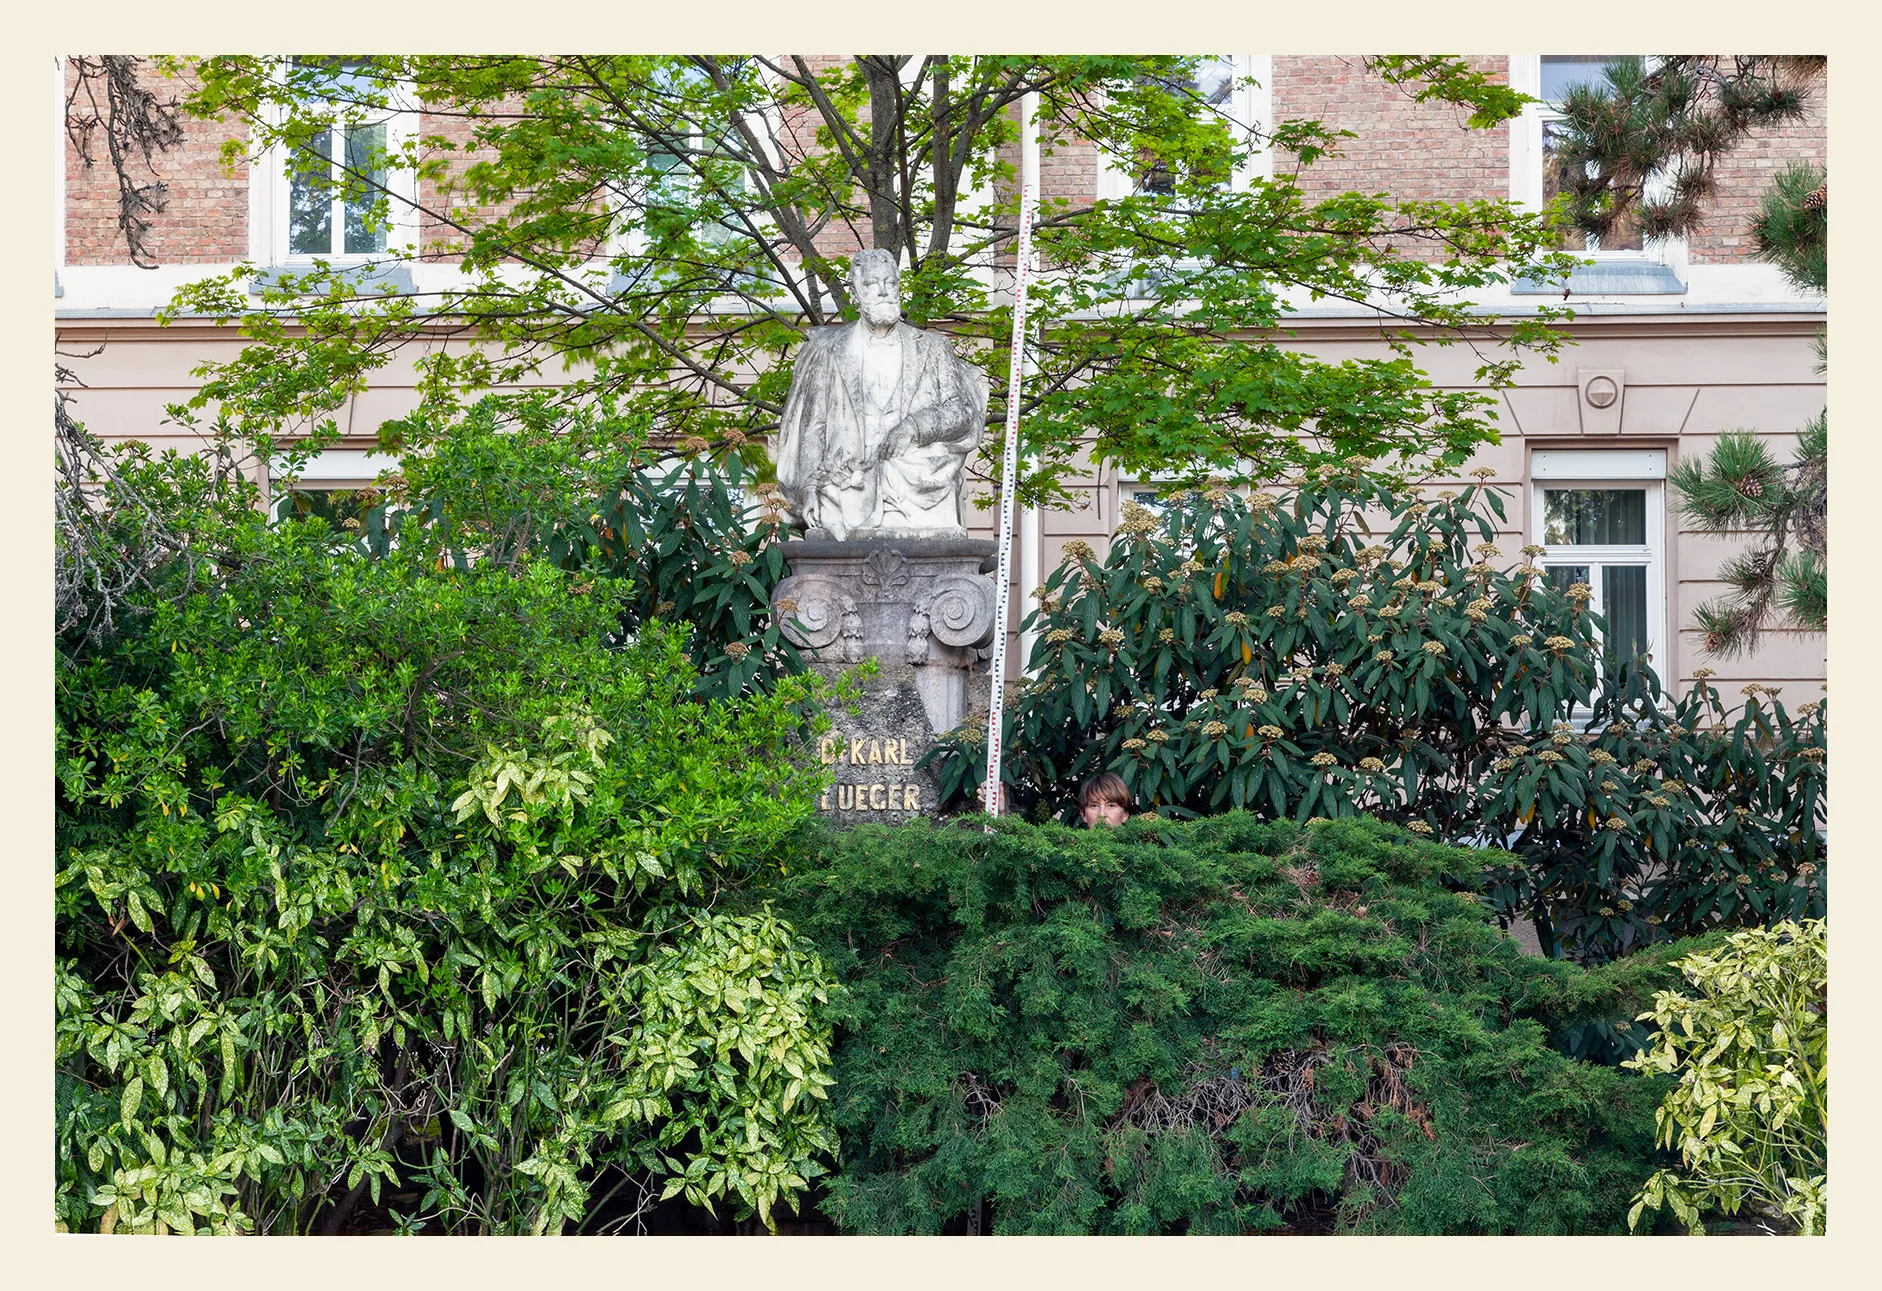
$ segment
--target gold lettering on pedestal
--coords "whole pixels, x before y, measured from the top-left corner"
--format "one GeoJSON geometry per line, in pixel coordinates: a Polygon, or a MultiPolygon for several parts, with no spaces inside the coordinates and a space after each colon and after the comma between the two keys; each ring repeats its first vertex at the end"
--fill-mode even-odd
{"type": "Polygon", "coordinates": [[[818,744],[818,759],[821,764],[874,765],[913,765],[914,760],[909,753],[907,737],[883,737],[834,735],[821,737],[818,744]]]}
{"type": "Polygon", "coordinates": [[[820,811],[920,811],[920,786],[913,783],[874,782],[854,784],[837,784],[824,788],[818,805],[820,811]]]}
{"type": "MultiPolygon", "coordinates": [[[[912,767],[915,761],[908,748],[908,738],[888,735],[835,733],[819,738],[817,753],[819,764],[877,767],[886,766],[912,767]]],[[[823,790],[817,807],[824,812],[915,812],[920,810],[921,786],[913,783],[892,783],[885,781],[831,785],[823,790]]]]}

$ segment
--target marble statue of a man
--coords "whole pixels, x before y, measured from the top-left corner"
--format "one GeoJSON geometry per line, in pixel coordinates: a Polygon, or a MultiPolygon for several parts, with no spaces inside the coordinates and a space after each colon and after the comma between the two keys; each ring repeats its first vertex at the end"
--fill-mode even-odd
{"type": "Polygon", "coordinates": [[[899,264],[888,251],[864,250],[852,262],[850,285],[862,315],[856,323],[813,330],[799,353],[777,440],[777,475],[794,521],[816,537],[963,537],[961,499],[965,457],[982,441],[989,393],[985,375],[958,356],[945,336],[900,322],[899,264]]]}

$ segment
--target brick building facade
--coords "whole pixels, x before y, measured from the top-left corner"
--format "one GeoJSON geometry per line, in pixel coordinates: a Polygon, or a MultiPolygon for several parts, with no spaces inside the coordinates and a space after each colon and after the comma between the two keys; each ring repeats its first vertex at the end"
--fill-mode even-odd
{"type": "MultiPolygon", "coordinates": [[[[1753,656],[1723,662],[1706,657],[1690,624],[1694,607],[1720,593],[1717,570],[1738,544],[1689,532],[1662,480],[1677,459],[1703,453],[1724,429],[1752,428],[1786,456],[1800,427],[1825,406],[1824,379],[1814,371],[1813,337],[1825,319],[1825,302],[1795,293],[1776,270],[1753,260],[1747,226],[1772,175],[1789,160],[1825,158],[1824,95],[1817,93],[1806,120],[1759,134],[1724,159],[1704,224],[1687,240],[1600,256],[1623,275],[1590,280],[1603,290],[1570,295],[1577,317],[1564,328],[1575,342],[1556,364],[1532,362],[1500,399],[1501,444],[1484,449],[1464,470],[1488,464],[1510,492],[1506,551],[1541,537],[1543,499],[1551,489],[1644,493],[1645,539],[1614,559],[1644,567],[1648,635],[1662,673],[1683,683],[1702,665],[1717,669],[1723,681],[1777,685],[1790,703],[1815,698],[1826,671],[1822,635],[1776,630],[1753,656]]],[[[264,164],[223,171],[223,141],[245,137],[241,123],[190,123],[184,144],[160,159],[171,202],[154,227],[155,271],[130,266],[116,229],[116,184],[104,165],[88,171],[68,152],[61,206],[55,305],[61,351],[98,354],[74,364],[85,386],[76,392],[77,414],[102,435],[190,446],[161,425],[163,405],[188,398],[195,364],[234,353],[236,337],[204,322],[157,327],[152,312],[189,278],[240,261],[279,262],[280,179],[264,164]]],[[[1465,129],[1462,111],[1447,103],[1419,104],[1350,57],[1255,55],[1224,60],[1223,71],[1258,82],[1236,105],[1257,123],[1309,116],[1356,136],[1309,170],[1309,198],[1353,189],[1405,199],[1540,198],[1544,106],[1489,131],[1465,129]]],[[[1074,538],[1101,548],[1114,528],[1121,500],[1155,487],[1105,467],[1076,482],[1076,505],[1027,517],[1040,570],[1050,570],[1074,538]]],[[[397,364],[348,405],[341,422],[347,438],[307,477],[310,482],[366,482],[375,427],[410,406],[412,370],[397,364]]],[[[1384,352],[1374,319],[1363,310],[1329,305],[1303,308],[1291,322],[1297,344],[1326,359],[1384,352]]],[[[1041,163],[1041,196],[1076,199],[1113,194],[1121,181],[1090,144],[1068,139],[1048,149],[1041,163]]],[[[1492,55],[1473,60],[1477,68],[1532,94],[1546,71],[1541,55],[1492,55]]],[[[1454,350],[1429,348],[1418,359],[1442,388],[1471,388],[1473,360],[1454,350]]],[[[1533,313],[1539,297],[1505,289],[1477,301],[1488,323],[1533,313]]],[[[412,114],[422,133],[463,132],[461,122],[427,117],[421,107],[412,114]]],[[[1256,174],[1293,166],[1291,157],[1259,154],[1248,163],[1256,174]]],[[[989,533],[993,512],[971,511],[970,526],[989,533]]],[[[1019,624],[1024,588],[1016,587],[1012,623],[1019,624]]],[[[832,232],[828,252],[853,250],[832,232]]]]}

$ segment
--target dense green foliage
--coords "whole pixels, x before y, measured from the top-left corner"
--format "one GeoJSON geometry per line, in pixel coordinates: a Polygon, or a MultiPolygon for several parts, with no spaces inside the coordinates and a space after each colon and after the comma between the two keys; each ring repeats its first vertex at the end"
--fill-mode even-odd
{"type": "Polygon", "coordinates": [[[1697,1234],[1701,1209],[1783,1218],[1803,1235],[1822,1235],[1827,1221],[1827,943],[1825,922],[1818,920],[1736,932],[1714,953],[1693,955],[1677,963],[1698,998],[1673,989],[1656,993],[1651,1010],[1639,1019],[1657,1025],[1650,1049],[1628,1065],[1679,1078],[1656,1114],[1660,1142],[1680,1152],[1681,1168],[1657,1172],[1647,1183],[1628,1220],[1635,1225],[1646,1210],[1668,1207],[1697,1234]]]}
{"type": "MultiPolygon", "coordinates": [[[[720,450],[774,430],[805,333],[855,315],[834,240],[885,249],[900,259],[909,321],[950,331],[992,381],[991,426],[1005,416],[1010,307],[1003,300],[1017,201],[1010,159],[1022,97],[1037,92],[1050,149],[1080,139],[1137,182],[1127,197],[1043,204],[1035,234],[1046,265],[1031,289],[1030,316],[1042,329],[1026,399],[1029,499],[1057,496],[1086,457],[1154,470],[1175,459],[1274,466],[1323,454],[1465,452],[1494,437],[1493,395],[1434,387],[1395,334],[1392,355],[1326,361],[1282,343],[1277,330],[1296,296],[1390,305],[1441,343],[1482,332],[1464,297],[1549,260],[1541,218],[1508,202],[1397,201],[1373,192],[1315,196],[1308,170],[1340,145],[1340,133],[1311,120],[1247,123],[1197,91],[1201,59],[1166,56],[477,56],[380,56],[346,61],[229,55],[191,63],[190,113],[245,123],[225,155],[231,166],[270,147],[326,170],[321,144],[336,123],[381,118],[395,97],[422,105],[436,130],[361,148],[342,176],[351,201],[373,206],[388,262],[457,269],[402,295],[353,268],[324,265],[250,295],[257,265],[188,288],[179,307],[241,322],[252,343],[238,359],[208,364],[204,398],[238,404],[251,430],[313,423],[402,352],[417,352],[423,405],[447,420],[470,393],[527,403],[547,376],[565,408],[607,398],[674,441],[692,436],[720,450]],[[1287,152],[1296,164],[1226,182],[1256,150],[1287,152]],[[438,185],[420,211],[408,180],[438,185]],[[401,241],[400,225],[423,224],[426,242],[401,241]],[[433,346],[440,325],[471,345],[433,346]]],[[[1457,102],[1482,129],[1515,115],[1524,99],[1451,58],[1379,59],[1377,71],[1423,98],[1457,102]]],[[[1510,380],[1524,352],[1558,347],[1545,315],[1511,322],[1511,350],[1486,357],[1487,384],[1510,380]]]]}
{"type": "Polygon", "coordinates": [[[652,623],[685,624],[684,650],[697,675],[698,697],[720,699],[773,690],[781,679],[804,672],[804,663],[769,609],[770,593],[786,573],[780,542],[787,536],[776,491],[738,451],[708,452],[703,441],[682,442],[675,457],[650,446],[644,423],[619,413],[611,399],[567,407],[558,395],[538,393],[528,400],[479,399],[461,414],[442,417],[424,409],[382,427],[381,441],[402,458],[359,526],[359,548],[383,556],[406,526],[417,525],[462,568],[472,561],[503,564],[538,559],[606,581],[619,591],[620,633],[631,636],[652,623]]]}
{"type": "Polygon", "coordinates": [[[978,1204],[998,1233],[1259,1232],[1282,1226],[1421,1233],[1623,1232],[1628,1201],[1653,1168],[1651,1111],[1665,1085],[1618,1069],[1564,1057],[1550,1040],[1580,1018],[1623,1018],[1676,978],[1661,947],[1597,971],[1524,955],[1475,895],[1447,890],[1435,876],[1474,869],[1480,857],[1426,842],[1376,820],[1344,820],[1303,827],[1234,813],[1190,822],[1136,819],[1118,830],[1079,831],[1006,819],[989,835],[974,826],[860,827],[828,840],[814,866],[791,874],[785,906],[849,988],[840,999],[832,1110],[844,1153],[824,1208],[849,1230],[876,1233],[956,1232],[978,1204]]]}
{"type": "Polygon", "coordinates": [[[241,491],[199,459],[132,457],[120,464],[124,496],[173,501],[199,561],[158,563],[119,610],[114,633],[68,642],[57,677],[58,1218],[71,1229],[333,1232],[393,1180],[424,1195],[399,1222],[459,1232],[558,1232],[591,1216],[589,1189],[601,1173],[761,1217],[801,1193],[835,1144],[821,1108],[828,1068],[827,978],[816,957],[759,903],[726,900],[788,860],[787,843],[810,813],[816,780],[790,760],[814,691],[803,679],[733,702],[699,700],[682,630],[648,620],[624,640],[625,585],[530,559],[452,561],[445,525],[408,524],[377,560],[321,520],[269,527],[241,491]]]}
{"type": "MultiPolygon", "coordinates": [[[[1646,662],[1605,655],[1585,584],[1558,585],[1528,559],[1508,570],[1490,539],[1502,502],[1488,485],[1420,502],[1414,492],[1350,466],[1278,495],[1241,496],[1221,486],[1171,495],[1161,515],[1130,507],[1105,560],[1075,544],[1041,591],[1033,676],[1006,709],[1004,776],[1019,808],[1073,817],[1072,788],[1099,769],[1120,773],[1143,808],[1176,818],[1240,808],[1283,820],[1374,814],[1448,841],[1500,843],[1514,858],[1496,865],[1490,894],[1500,915],[1533,917],[1548,947],[1604,959],[1657,938],[1823,911],[1826,705],[1806,703],[1795,716],[1758,688],[1734,711],[1703,680],[1672,702],[1646,662]]],[[[964,726],[936,751],[945,791],[961,796],[984,777],[983,733],[964,726]]]]}

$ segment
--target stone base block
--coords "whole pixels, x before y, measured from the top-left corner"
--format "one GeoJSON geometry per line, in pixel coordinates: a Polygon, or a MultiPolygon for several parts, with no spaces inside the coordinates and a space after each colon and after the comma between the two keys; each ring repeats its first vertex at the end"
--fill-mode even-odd
{"type": "Polygon", "coordinates": [[[938,813],[935,781],[926,771],[916,772],[912,765],[933,747],[935,737],[958,726],[971,712],[986,712],[989,683],[985,658],[993,633],[994,589],[990,575],[995,543],[969,539],[896,539],[879,537],[841,542],[812,539],[786,544],[784,551],[792,573],[774,591],[773,608],[786,623],[786,631],[818,671],[831,677],[872,657],[879,663],[854,713],[837,713],[817,755],[836,777],[819,808],[835,821],[895,821],[938,813]]]}

